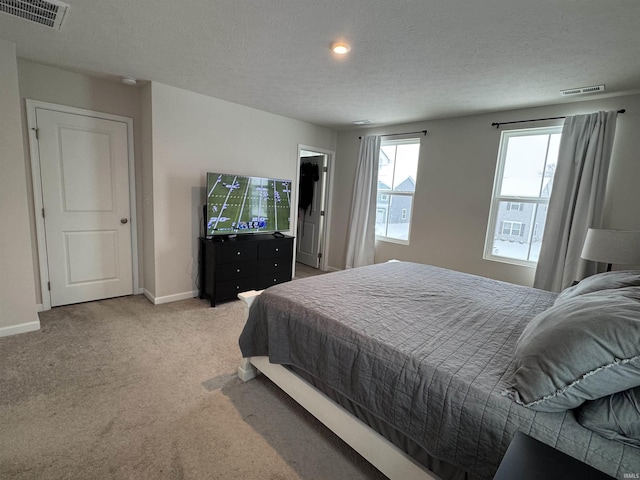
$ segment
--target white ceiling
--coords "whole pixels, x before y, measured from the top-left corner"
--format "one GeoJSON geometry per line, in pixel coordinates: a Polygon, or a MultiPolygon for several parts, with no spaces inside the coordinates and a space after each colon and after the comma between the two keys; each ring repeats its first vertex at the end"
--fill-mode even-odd
{"type": "Polygon", "coordinates": [[[371,119],[377,124],[391,124],[579,100],[592,97],[561,98],[558,90],[606,83],[606,95],[636,92],[640,89],[640,0],[173,0],[65,0],[71,5],[60,32],[0,13],[0,37],[17,44],[18,57],[70,69],[157,81],[274,113],[337,129],[353,128],[352,120],[371,119]],[[328,48],[337,39],[344,39],[353,47],[347,58],[337,59],[328,48]]]}

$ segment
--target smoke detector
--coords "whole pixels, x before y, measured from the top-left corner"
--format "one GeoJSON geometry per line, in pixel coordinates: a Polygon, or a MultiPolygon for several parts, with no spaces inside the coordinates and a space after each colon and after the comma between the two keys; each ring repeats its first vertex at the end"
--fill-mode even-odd
{"type": "Polygon", "coordinates": [[[58,30],[60,30],[67,11],[70,6],[57,0],[0,0],[0,12],[19,17],[25,20],[49,27],[58,30]]]}
{"type": "Polygon", "coordinates": [[[136,79],[132,77],[123,77],[121,80],[124,84],[133,86],[137,84],[137,79],[136,79]]]}
{"type": "Polygon", "coordinates": [[[358,120],[351,122],[355,125],[369,125],[375,123],[371,120],[367,119],[362,119],[364,120],[358,120]]]}
{"type": "Polygon", "coordinates": [[[587,94],[601,92],[605,90],[605,85],[598,85],[596,86],[592,86],[576,88],[564,90],[560,91],[561,96],[569,96],[587,94]]]}

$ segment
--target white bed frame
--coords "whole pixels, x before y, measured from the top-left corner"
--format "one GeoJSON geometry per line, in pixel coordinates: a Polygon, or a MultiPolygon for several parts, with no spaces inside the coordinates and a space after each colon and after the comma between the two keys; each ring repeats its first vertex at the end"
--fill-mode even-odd
{"type": "MultiPolygon", "coordinates": [[[[396,446],[353,415],[345,410],[306,381],[281,365],[270,363],[267,356],[244,358],[237,375],[244,382],[251,380],[260,372],[268,378],[385,475],[392,480],[440,480],[435,474],[425,468],[396,446]]],[[[263,292],[253,290],[237,295],[246,305],[247,312],[255,298],[263,292]]]]}

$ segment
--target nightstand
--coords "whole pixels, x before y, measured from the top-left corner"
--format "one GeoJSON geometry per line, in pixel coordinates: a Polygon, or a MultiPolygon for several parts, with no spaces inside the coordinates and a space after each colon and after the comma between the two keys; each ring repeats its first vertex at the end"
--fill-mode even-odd
{"type": "Polygon", "coordinates": [[[611,480],[612,478],[604,473],[520,432],[518,431],[510,444],[493,480],[565,480],[571,478],[583,480],[611,480]]]}

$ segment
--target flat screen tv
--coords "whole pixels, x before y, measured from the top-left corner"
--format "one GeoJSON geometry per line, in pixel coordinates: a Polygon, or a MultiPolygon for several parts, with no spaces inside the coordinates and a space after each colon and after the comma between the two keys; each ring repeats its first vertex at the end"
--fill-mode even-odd
{"type": "Polygon", "coordinates": [[[291,197],[291,181],[282,179],[207,172],[206,236],[231,235],[250,233],[271,233],[289,230],[291,209],[290,205],[291,197]]]}

